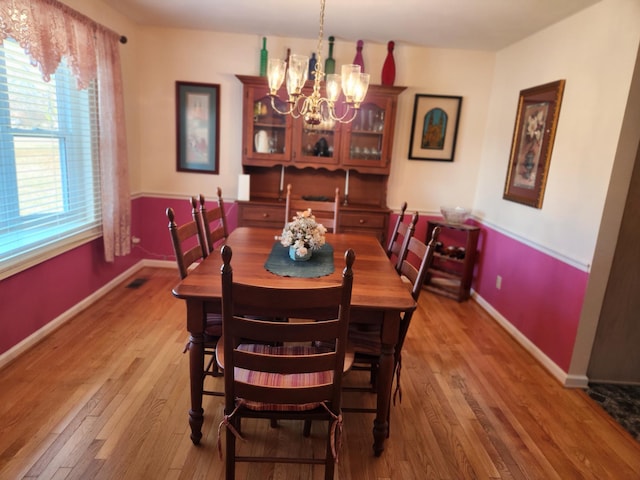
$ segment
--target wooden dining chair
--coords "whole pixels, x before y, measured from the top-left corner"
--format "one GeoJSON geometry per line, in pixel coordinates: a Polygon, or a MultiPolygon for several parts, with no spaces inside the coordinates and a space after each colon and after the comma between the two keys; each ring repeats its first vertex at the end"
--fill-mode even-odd
{"type": "MultiPolygon", "coordinates": [[[[381,319],[377,318],[366,319],[353,316],[353,321],[349,329],[349,349],[354,351],[354,368],[359,365],[365,365],[366,369],[371,371],[370,387],[366,388],[351,387],[350,390],[363,390],[376,391],[377,385],[376,379],[381,351],[381,319]]],[[[412,298],[417,302],[424,285],[432,261],[438,236],[440,232],[440,227],[435,227],[428,245],[413,236],[413,229],[409,230],[404,242],[398,261],[398,271],[411,289],[412,298]]],[[[415,310],[403,312],[397,342],[394,354],[394,372],[396,383],[396,387],[393,398],[395,403],[396,395],[401,402],[402,393],[400,383],[403,345],[415,310]]],[[[375,409],[356,407],[343,409],[346,411],[364,412],[373,413],[375,409]]]]}
{"type": "Polygon", "coordinates": [[[327,201],[297,198],[292,195],[292,187],[290,183],[287,186],[285,210],[285,225],[292,220],[293,216],[298,212],[310,209],[315,217],[317,222],[323,224],[328,232],[338,233],[339,215],[339,208],[340,204],[339,195],[339,188],[335,188],[335,193],[333,201],[327,201]]]}
{"type": "MultiPolygon", "coordinates": [[[[165,210],[169,222],[168,226],[180,277],[183,280],[196,265],[208,254],[202,246],[199,225],[201,224],[200,213],[197,205],[191,198],[192,212],[192,220],[178,226],[175,220],[175,211],[170,207],[165,210]]],[[[206,377],[220,377],[221,373],[218,369],[215,360],[215,346],[222,333],[222,319],[220,303],[208,303],[207,307],[204,334],[204,346],[205,360],[203,380],[203,395],[223,396],[224,392],[204,388],[206,377]]],[[[186,346],[184,352],[191,347],[190,341],[186,346]]]]}
{"type": "Polygon", "coordinates": [[[351,363],[346,351],[355,253],[350,248],[345,254],[345,264],[340,283],[331,286],[313,287],[298,286],[294,280],[290,288],[281,288],[234,282],[233,278],[231,246],[224,245],[221,252],[223,263],[221,270],[222,282],[223,339],[218,342],[217,359],[224,372],[225,384],[225,402],[224,417],[220,427],[226,426],[226,480],[234,480],[236,462],[296,463],[325,464],[325,480],[333,478],[342,419],[341,406],[341,390],[343,373],[351,363]],[[310,434],[310,421],[328,421],[326,445],[324,458],[308,456],[280,456],[273,454],[262,456],[239,456],[236,451],[236,437],[241,435],[240,423],[242,418],[285,419],[305,420],[305,435],[310,434]],[[295,322],[276,322],[254,319],[253,316],[296,318],[295,322]],[[312,347],[312,341],[320,339],[334,348],[312,347]]]}
{"type": "Polygon", "coordinates": [[[217,187],[217,197],[215,207],[208,209],[206,208],[204,195],[200,194],[197,199],[192,199],[192,205],[195,210],[196,206],[194,202],[198,201],[198,207],[200,220],[198,224],[199,228],[200,243],[206,251],[207,255],[213,251],[216,245],[225,240],[228,236],[228,229],[224,204],[220,187],[217,187]]]}
{"type": "Polygon", "coordinates": [[[385,252],[387,256],[391,259],[393,255],[398,256],[409,225],[404,223],[404,218],[407,207],[407,203],[406,201],[401,205],[401,210],[396,220],[396,222],[390,236],[385,252]]]}

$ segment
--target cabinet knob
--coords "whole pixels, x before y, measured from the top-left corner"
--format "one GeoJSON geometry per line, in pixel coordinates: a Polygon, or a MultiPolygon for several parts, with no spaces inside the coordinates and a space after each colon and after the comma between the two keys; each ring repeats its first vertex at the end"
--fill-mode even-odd
{"type": "Polygon", "coordinates": [[[361,225],[366,223],[365,219],[361,219],[363,218],[359,219],[359,222],[361,225]]]}
{"type": "Polygon", "coordinates": [[[269,214],[267,213],[263,213],[263,218],[268,218],[269,216],[269,214]]]}

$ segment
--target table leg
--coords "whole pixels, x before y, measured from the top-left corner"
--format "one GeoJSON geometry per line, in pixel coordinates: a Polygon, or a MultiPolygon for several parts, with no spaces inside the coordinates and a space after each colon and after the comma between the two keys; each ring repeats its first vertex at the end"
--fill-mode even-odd
{"type": "Polygon", "coordinates": [[[190,381],[191,403],[191,408],[189,411],[189,422],[191,430],[191,439],[194,445],[199,445],[202,436],[203,415],[204,411],[202,407],[204,360],[204,340],[203,327],[204,310],[202,302],[192,301],[187,301],[187,328],[190,334],[189,341],[190,381]]]}
{"type": "Polygon", "coordinates": [[[399,316],[397,312],[385,312],[381,335],[381,352],[380,361],[377,379],[377,399],[376,416],[373,429],[374,443],[373,448],[375,456],[379,456],[383,453],[385,439],[388,437],[389,427],[388,421],[395,359],[394,354],[396,342],[397,343],[399,328],[399,316]]]}
{"type": "Polygon", "coordinates": [[[377,399],[376,416],[374,420],[373,434],[374,436],[374,443],[373,447],[375,456],[380,456],[384,449],[384,442],[388,435],[389,427],[387,414],[389,410],[392,381],[393,376],[394,350],[393,345],[383,345],[380,358],[380,362],[377,379],[377,399]]]}

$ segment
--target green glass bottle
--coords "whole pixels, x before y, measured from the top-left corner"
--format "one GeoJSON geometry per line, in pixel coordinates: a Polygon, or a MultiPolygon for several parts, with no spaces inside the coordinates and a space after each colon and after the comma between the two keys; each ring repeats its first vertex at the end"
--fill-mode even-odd
{"type": "Polygon", "coordinates": [[[325,62],[325,68],[324,74],[331,74],[335,73],[335,61],[333,57],[333,50],[334,42],[335,38],[331,35],[328,40],[329,40],[329,53],[327,58],[325,62]]]}
{"type": "Polygon", "coordinates": [[[268,52],[266,48],[266,37],[263,37],[263,43],[262,48],[260,52],[260,76],[265,77],[267,74],[268,52]]]}

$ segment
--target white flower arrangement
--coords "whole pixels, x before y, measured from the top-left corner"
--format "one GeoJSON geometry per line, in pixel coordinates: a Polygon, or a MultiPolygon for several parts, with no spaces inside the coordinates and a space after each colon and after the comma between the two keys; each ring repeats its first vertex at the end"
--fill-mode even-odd
{"type": "Polygon", "coordinates": [[[321,224],[316,222],[315,216],[312,213],[310,208],[305,211],[299,212],[294,216],[292,221],[287,224],[283,230],[281,238],[281,244],[286,247],[294,247],[297,255],[303,257],[308,253],[308,250],[316,250],[322,247],[325,243],[326,228],[321,224]]]}

